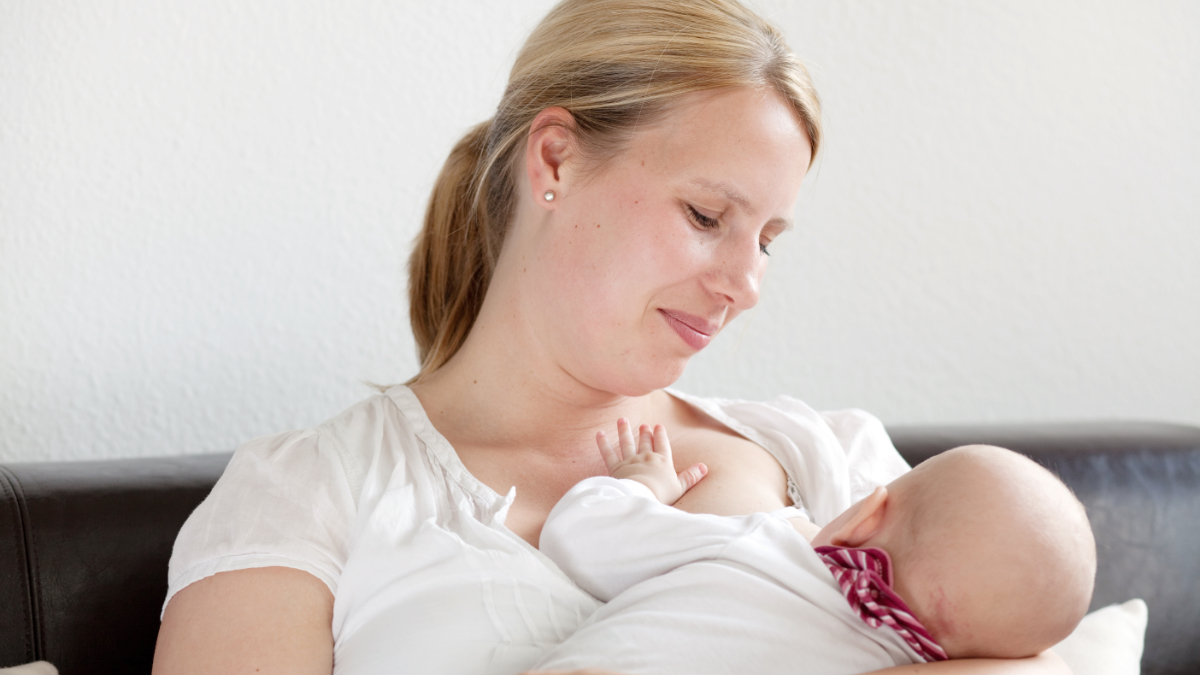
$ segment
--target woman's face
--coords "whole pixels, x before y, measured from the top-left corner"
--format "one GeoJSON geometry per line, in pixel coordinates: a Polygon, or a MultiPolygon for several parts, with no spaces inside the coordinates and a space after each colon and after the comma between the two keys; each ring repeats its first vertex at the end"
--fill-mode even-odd
{"type": "Polygon", "coordinates": [[[809,141],[792,110],[774,90],[735,89],[692,94],[655,124],[636,131],[624,151],[590,173],[568,160],[559,174],[566,177],[563,194],[557,195],[547,226],[539,238],[536,263],[525,268],[532,282],[529,312],[535,334],[560,368],[586,386],[622,395],[640,395],[676,381],[690,357],[705,347],[736,315],[756,305],[771,242],[789,226],[797,196],[811,156],[809,141]]]}

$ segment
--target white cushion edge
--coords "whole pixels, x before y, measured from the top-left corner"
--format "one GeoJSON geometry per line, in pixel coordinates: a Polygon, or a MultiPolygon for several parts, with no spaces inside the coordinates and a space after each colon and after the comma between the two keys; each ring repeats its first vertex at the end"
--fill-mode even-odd
{"type": "Polygon", "coordinates": [[[1072,634],[1051,649],[1066,662],[1075,675],[1139,675],[1148,611],[1146,603],[1140,599],[1133,599],[1126,602],[1107,606],[1088,614],[1072,634]]]}

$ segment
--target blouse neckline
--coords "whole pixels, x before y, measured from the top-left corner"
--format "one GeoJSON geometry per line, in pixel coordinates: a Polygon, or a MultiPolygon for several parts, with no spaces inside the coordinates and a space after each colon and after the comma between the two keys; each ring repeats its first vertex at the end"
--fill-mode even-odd
{"type": "Polygon", "coordinates": [[[515,485],[507,495],[501,495],[471,474],[448,440],[436,429],[427,415],[420,401],[407,385],[396,385],[387,390],[387,395],[400,409],[413,428],[413,432],[424,444],[431,455],[450,475],[462,488],[492,508],[497,515],[507,511],[507,507],[515,497],[515,485]]]}
{"type": "MultiPolygon", "coordinates": [[[[451,444],[433,425],[420,401],[407,385],[400,384],[389,388],[386,394],[400,409],[413,427],[413,431],[423,442],[434,457],[464,489],[491,507],[496,515],[502,519],[515,497],[515,486],[505,495],[500,494],[471,474],[451,444]]],[[[759,433],[727,414],[715,399],[703,399],[669,388],[663,388],[666,394],[691,406],[718,422],[736,434],[774,454],[759,433]]]]}

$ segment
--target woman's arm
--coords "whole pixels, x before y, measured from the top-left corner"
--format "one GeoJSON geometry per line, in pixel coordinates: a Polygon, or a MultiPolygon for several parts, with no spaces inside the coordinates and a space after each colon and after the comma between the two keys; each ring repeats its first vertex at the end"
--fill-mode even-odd
{"type": "Polygon", "coordinates": [[[328,675],[332,673],[333,653],[332,622],[333,596],[325,584],[309,573],[287,567],[268,567],[224,572],[194,583],[179,591],[170,601],[165,611],[154,654],[153,675],[204,675],[230,673],[328,675]]]}
{"type": "MultiPolygon", "coordinates": [[[[1035,657],[1011,660],[989,659],[969,659],[899,666],[876,671],[868,675],[882,674],[887,675],[1072,675],[1071,671],[1061,659],[1053,652],[1047,651],[1035,657]]],[[[522,675],[622,675],[609,671],[590,669],[573,671],[528,671],[522,675]]]]}
{"type": "Polygon", "coordinates": [[[1048,650],[1037,656],[1023,659],[965,659],[899,666],[873,671],[873,675],[1072,675],[1071,670],[1062,659],[1048,650]]]}

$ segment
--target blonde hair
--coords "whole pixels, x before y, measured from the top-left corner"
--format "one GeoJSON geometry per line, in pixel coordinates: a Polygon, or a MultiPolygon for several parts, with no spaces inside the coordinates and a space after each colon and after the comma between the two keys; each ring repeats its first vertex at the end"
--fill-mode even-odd
{"type": "Polygon", "coordinates": [[[806,69],[773,26],[735,0],[565,0],[552,9],[526,41],[511,72],[509,84],[493,118],[472,128],[453,148],[436,181],[409,265],[410,318],[422,366],[413,383],[444,365],[463,344],[481,308],[517,198],[516,187],[524,146],[535,116],[549,107],[562,107],[574,117],[572,132],[583,154],[598,161],[616,154],[638,124],[652,124],[686,93],[733,87],[770,87],[790,104],[808,135],[814,159],[821,141],[820,105],[806,69]]]}

